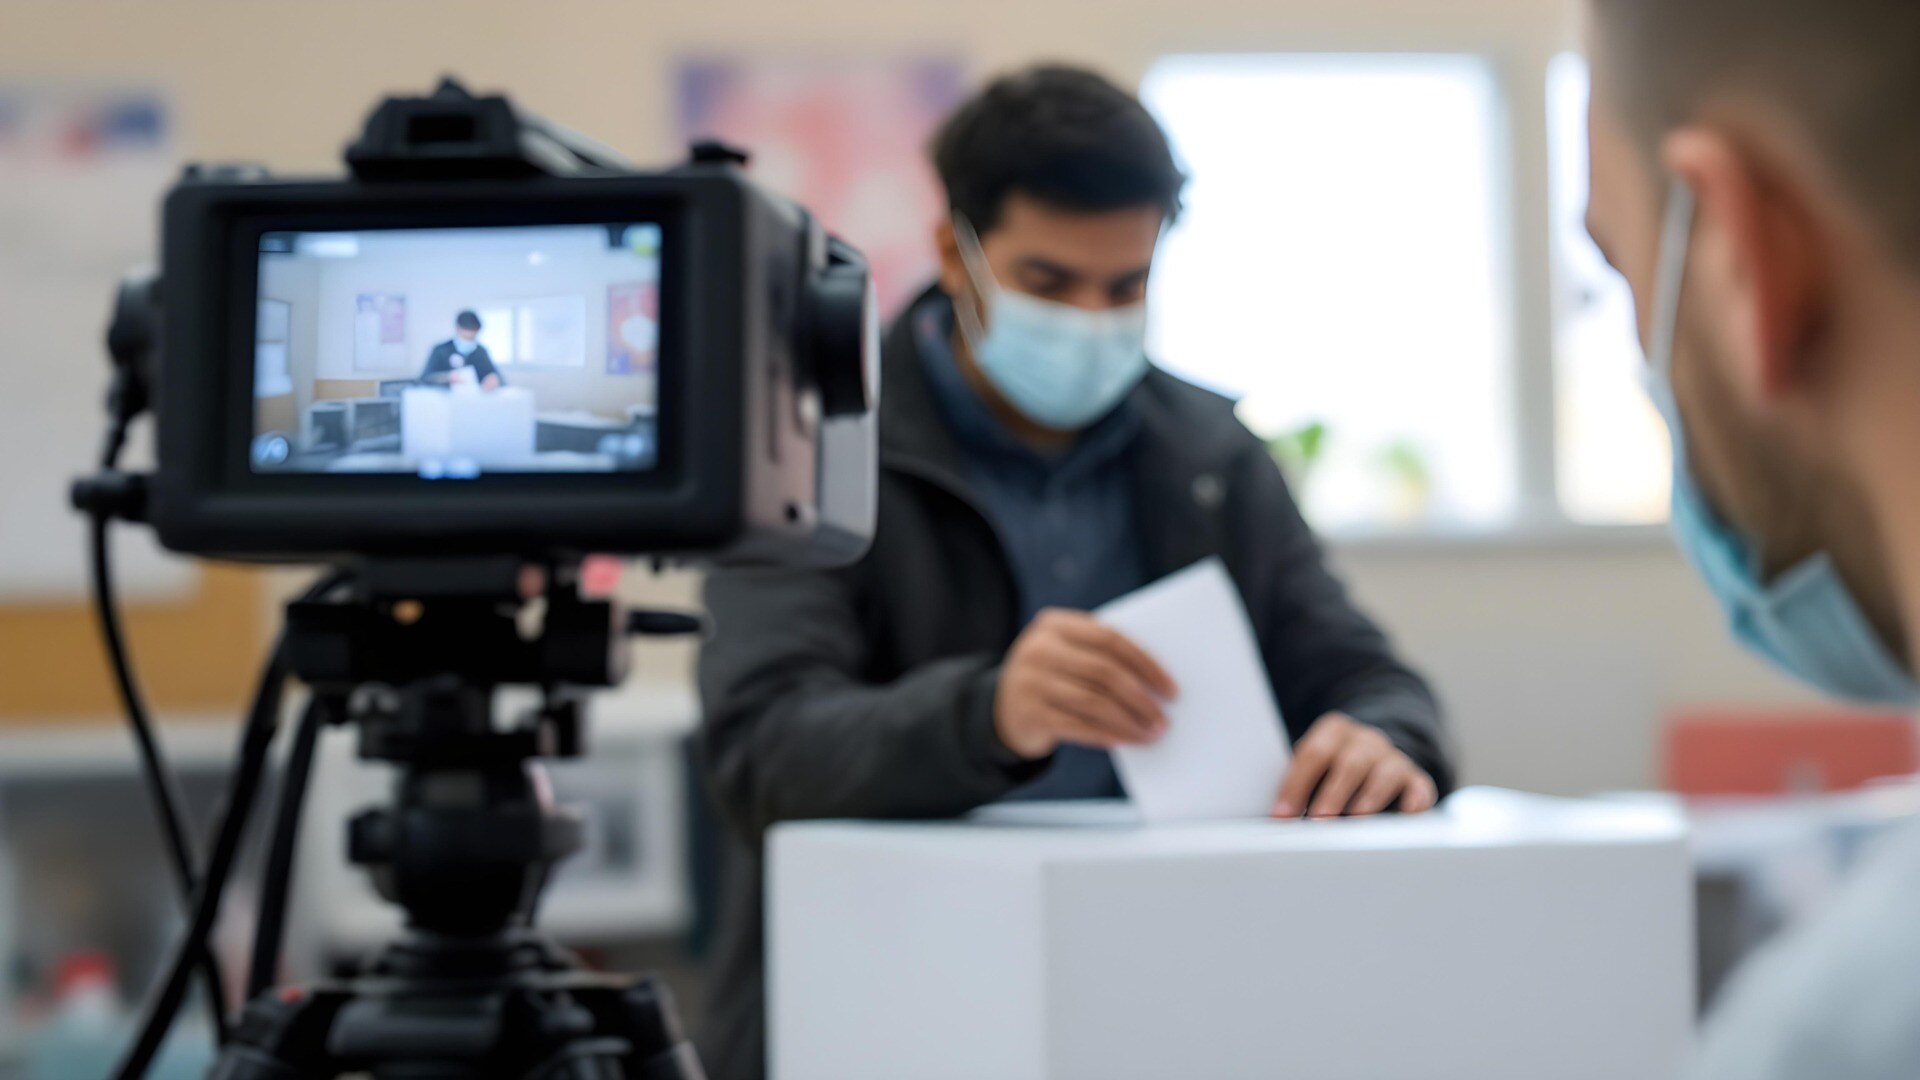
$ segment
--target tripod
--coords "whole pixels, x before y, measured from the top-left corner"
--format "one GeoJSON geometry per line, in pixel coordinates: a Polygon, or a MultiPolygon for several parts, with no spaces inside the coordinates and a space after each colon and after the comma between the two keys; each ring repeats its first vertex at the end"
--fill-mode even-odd
{"type": "Polygon", "coordinates": [[[379,562],[365,566],[349,598],[296,601],[287,609],[287,670],[307,681],[330,720],[356,726],[361,756],[397,766],[392,805],[363,811],[348,824],[348,857],[368,870],[381,896],[404,909],[408,929],[348,980],[263,993],[248,1004],[211,1074],[213,1080],[312,1080],[365,1072],[380,1080],[703,1080],[704,1073],[680,1029],[668,991],[648,979],[586,973],[569,954],[531,929],[539,894],[553,866],[581,845],[580,819],[553,805],[536,758],[577,756],[583,749],[579,702],[559,687],[612,687],[624,676],[621,643],[628,633],[684,632],[698,625],[681,617],[623,613],[611,603],[582,600],[574,582],[556,575],[546,588],[544,621],[536,633],[522,634],[519,560],[481,560],[467,563],[379,562]],[[532,715],[504,727],[494,723],[492,691],[505,683],[545,687],[545,703],[532,715]]]}

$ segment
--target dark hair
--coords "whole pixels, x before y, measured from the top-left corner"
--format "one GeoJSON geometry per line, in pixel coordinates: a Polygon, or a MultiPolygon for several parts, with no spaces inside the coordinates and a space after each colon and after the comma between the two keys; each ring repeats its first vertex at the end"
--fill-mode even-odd
{"type": "Polygon", "coordinates": [[[983,234],[997,224],[1007,194],[1018,192],[1063,209],[1098,212],[1144,205],[1159,206],[1170,220],[1178,215],[1185,178],[1175,162],[1164,132],[1136,98],[1092,71],[1060,65],[1042,65],[999,78],[960,107],[945,121],[931,143],[931,156],[952,208],[983,234]]]}
{"type": "Polygon", "coordinates": [[[455,321],[458,328],[477,332],[481,329],[482,323],[476,313],[470,310],[463,310],[457,316],[455,321]]]}
{"type": "Polygon", "coordinates": [[[1653,162],[1659,139],[1717,101],[1742,96],[1757,98],[1792,117],[1850,195],[1910,261],[1920,265],[1920,127],[1914,120],[1920,101],[1920,8],[1915,0],[1596,0],[1596,25],[1619,106],[1653,162]]]}

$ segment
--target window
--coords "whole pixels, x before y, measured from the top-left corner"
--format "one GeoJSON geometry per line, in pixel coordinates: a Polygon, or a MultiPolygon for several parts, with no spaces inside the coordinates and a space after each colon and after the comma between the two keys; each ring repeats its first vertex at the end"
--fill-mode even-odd
{"type": "Polygon", "coordinates": [[[481,322],[481,328],[477,335],[477,340],[495,364],[507,366],[516,362],[515,341],[513,326],[515,312],[513,307],[496,305],[479,308],[476,313],[481,322]]]}
{"type": "Polygon", "coordinates": [[[476,311],[483,324],[478,339],[495,363],[502,365],[584,367],[586,362],[586,302],[578,295],[520,300],[487,305],[476,311]]]}
{"type": "Polygon", "coordinates": [[[1165,125],[1191,178],[1187,212],[1166,238],[1154,285],[1154,354],[1174,372],[1240,399],[1240,414],[1287,465],[1303,509],[1316,526],[1335,535],[1465,533],[1652,524],[1665,518],[1671,463],[1665,428],[1641,388],[1631,293],[1586,236],[1588,69],[1576,54],[1556,58],[1544,75],[1545,126],[1509,127],[1502,82],[1484,58],[1441,54],[1280,54],[1173,57],[1156,65],[1143,83],[1143,98],[1165,125]],[[1514,219],[1512,207],[1544,205],[1551,216],[1540,244],[1539,222],[1514,219]],[[1527,314],[1551,304],[1551,319],[1516,319],[1516,296],[1527,297],[1527,314]],[[1543,171],[1522,165],[1545,158],[1548,191],[1533,189],[1543,171]]]}
{"type": "Polygon", "coordinates": [[[1587,140],[1588,68],[1583,58],[1569,53],[1556,58],[1548,71],[1547,92],[1555,298],[1554,315],[1556,481],[1560,508],[1567,518],[1579,524],[1648,524],[1666,519],[1671,470],[1670,445],[1663,422],[1643,391],[1637,374],[1643,358],[1635,336],[1633,299],[1625,282],[1611,269],[1584,229],[1589,177],[1587,140]]]}
{"type": "Polygon", "coordinates": [[[1154,280],[1154,353],[1171,371],[1240,399],[1240,417],[1289,463],[1302,508],[1318,527],[1337,533],[1498,528],[1515,520],[1519,499],[1506,220],[1504,118],[1498,83],[1486,60],[1456,55],[1287,55],[1174,57],[1156,64],[1143,83],[1142,98],[1166,126],[1191,180],[1185,213],[1166,238],[1154,280]]]}
{"type": "Polygon", "coordinates": [[[282,300],[262,299],[257,303],[256,332],[256,369],[255,392],[257,398],[277,397],[293,393],[289,353],[289,340],[291,336],[291,303],[282,300]]]}

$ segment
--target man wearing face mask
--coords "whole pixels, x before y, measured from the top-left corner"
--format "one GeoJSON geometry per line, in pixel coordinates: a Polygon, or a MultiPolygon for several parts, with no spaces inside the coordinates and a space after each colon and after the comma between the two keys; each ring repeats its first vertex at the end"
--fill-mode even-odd
{"type": "Polygon", "coordinates": [[[703,652],[704,742],[712,789],[741,843],[728,891],[704,1058],[719,1080],[757,1076],[762,1068],[759,844],[768,825],[799,818],[952,816],[1000,800],[1119,797],[1110,748],[1154,741],[1166,727],[1160,703],[1179,692],[1151,657],[1086,613],[1204,557],[1222,557],[1243,594],[1297,752],[1289,775],[1273,777],[1276,816],[1321,817],[1428,809],[1453,781],[1438,708],[1423,681],[1403,665],[1329,572],[1266,447],[1236,420],[1231,403],[1151,367],[1145,349],[1147,283],[1160,233],[1177,212],[1183,180],[1159,127],[1134,98],[1089,71],[1044,66],[999,80],[955,112],[932,149],[951,212],[936,230],[941,276],[900,318],[884,344],[879,519],[874,547],[860,564],[840,572],[722,571],[709,578],[707,597],[717,631],[703,652]]]}
{"type": "Polygon", "coordinates": [[[505,384],[487,349],[476,339],[483,324],[473,311],[461,311],[456,318],[454,337],[436,345],[430,353],[421,377],[423,382],[451,385],[477,382],[483,389],[494,390],[505,384]]]}
{"type": "MultiPolygon", "coordinates": [[[[1649,356],[1649,385],[1667,420],[1675,451],[1673,526],[1683,549],[1727,612],[1734,635],[1764,658],[1826,692],[1858,701],[1914,706],[1914,629],[1920,618],[1920,152],[1920,64],[1920,6],[1909,0],[1593,0],[1592,233],[1634,288],[1649,356]]],[[[1691,1075],[1702,1080],[1891,1080],[1920,1074],[1920,828],[1910,825],[1887,836],[1834,904],[1751,963],[1733,982],[1708,1025],[1691,1075]]]]}

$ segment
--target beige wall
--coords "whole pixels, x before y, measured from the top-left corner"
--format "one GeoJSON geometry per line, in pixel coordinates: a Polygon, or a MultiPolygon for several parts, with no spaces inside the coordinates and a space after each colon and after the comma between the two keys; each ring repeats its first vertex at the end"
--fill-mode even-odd
{"type": "Polygon", "coordinates": [[[263,432],[275,431],[282,432],[294,432],[298,427],[298,406],[295,394],[285,394],[266,398],[256,398],[256,431],[263,432]]]}
{"type": "Polygon", "coordinates": [[[1778,704],[1808,697],[1728,644],[1717,609],[1663,536],[1646,542],[1480,550],[1344,551],[1339,556],[1357,593],[1439,685],[1458,728],[1471,780],[1567,794],[1656,782],[1657,717],[1673,708],[1702,703],[1778,704]]]}
{"type": "Polygon", "coordinates": [[[509,87],[526,103],[636,155],[655,158],[670,150],[672,62],[677,56],[760,48],[835,56],[874,48],[956,55],[982,72],[1044,56],[1093,62],[1122,78],[1135,78],[1160,54],[1183,51],[1305,49],[1474,49],[1520,65],[1541,62],[1572,39],[1566,0],[975,0],[971,3],[852,0],[540,0],[338,0],[322,5],[230,0],[171,0],[167,3],[7,0],[5,33],[0,35],[0,70],[15,77],[48,74],[160,80],[177,92],[192,153],[270,162],[280,169],[334,169],[339,148],[378,94],[455,71],[477,87],[509,87]]]}
{"type": "MultiPolygon", "coordinates": [[[[1090,61],[1125,79],[1137,78],[1159,54],[1188,51],[1460,49],[1491,54],[1515,88],[1537,88],[1547,60],[1574,41],[1571,0],[979,0],[970,3],[854,0],[665,0],[610,2],[579,0],[349,0],[303,5],[245,0],[172,0],[166,3],[8,3],[0,45],[0,71],[17,78],[45,75],[157,81],[174,93],[190,154],[266,161],[283,170],[332,170],[340,148],[378,94],[455,71],[480,88],[508,87],[524,102],[646,161],[670,157],[672,60],[680,55],[757,49],[835,55],[880,48],[954,55],[984,72],[1043,56],[1090,61]]],[[[1354,548],[1338,553],[1360,595],[1436,679],[1455,709],[1471,779],[1564,792],[1650,782],[1656,714],[1692,701],[1775,701],[1791,691],[1725,645],[1711,606],[1664,543],[1630,542],[1551,546],[1354,548]]],[[[1512,108],[1519,250],[1545,250],[1540,94],[1515,92],[1512,108]]],[[[1521,341],[1544,341],[1545,282],[1520,281],[1521,341]]],[[[649,653],[649,677],[683,677],[686,649],[649,653]]],[[[1539,378],[1548,358],[1523,348],[1526,378],[1539,378]]],[[[639,589],[687,598],[686,580],[639,589]]]]}

